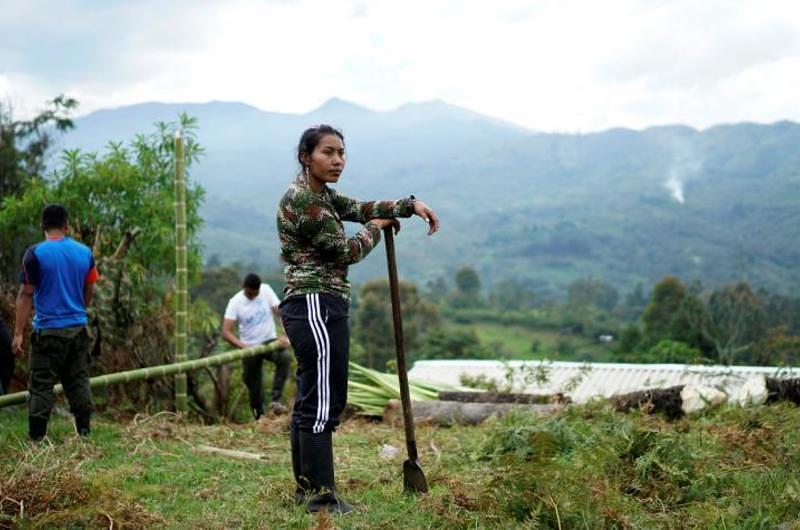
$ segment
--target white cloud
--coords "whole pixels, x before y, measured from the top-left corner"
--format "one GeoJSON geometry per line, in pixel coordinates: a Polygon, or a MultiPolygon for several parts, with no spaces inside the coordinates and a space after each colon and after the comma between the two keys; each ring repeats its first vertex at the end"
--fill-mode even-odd
{"type": "Polygon", "coordinates": [[[537,129],[569,131],[682,122],[696,126],[743,120],[768,121],[784,118],[800,120],[791,87],[797,86],[800,51],[800,5],[787,1],[723,0],[662,2],[626,0],[599,2],[568,0],[558,2],[438,0],[320,2],[315,0],[206,2],[107,2],[40,2],[30,8],[0,1],[17,33],[0,38],[0,94],[16,93],[31,109],[61,91],[80,98],[83,111],[149,100],[174,101],[240,100],[271,111],[306,112],[334,95],[377,109],[388,109],[409,101],[440,99],[537,129]],[[53,13],[43,24],[36,23],[40,12],[53,13]]]}
{"type": "Polygon", "coordinates": [[[800,33],[797,21],[785,16],[794,9],[786,2],[787,11],[765,9],[763,4],[736,3],[708,0],[703,2],[679,1],[642,14],[631,20],[629,36],[606,60],[599,70],[599,75],[622,81],[645,79],[651,89],[668,88],[707,88],[750,68],[800,54],[800,33]]]}
{"type": "Polygon", "coordinates": [[[53,99],[54,95],[47,92],[40,81],[29,76],[12,72],[0,73],[0,104],[5,107],[11,107],[14,117],[28,117],[33,115],[44,108],[47,101],[53,99]]]}

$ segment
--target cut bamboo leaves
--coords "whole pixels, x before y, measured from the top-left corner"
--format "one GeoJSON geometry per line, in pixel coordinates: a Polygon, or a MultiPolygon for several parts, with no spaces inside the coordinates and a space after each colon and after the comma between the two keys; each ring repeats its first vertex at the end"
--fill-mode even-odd
{"type": "MultiPolygon", "coordinates": [[[[382,416],[385,408],[391,399],[400,399],[399,383],[395,374],[387,374],[351,362],[349,363],[350,373],[348,387],[348,403],[359,409],[359,414],[371,416],[382,416]]],[[[409,381],[409,393],[412,401],[428,401],[438,399],[438,393],[444,391],[471,390],[444,384],[437,384],[409,381]]]]}

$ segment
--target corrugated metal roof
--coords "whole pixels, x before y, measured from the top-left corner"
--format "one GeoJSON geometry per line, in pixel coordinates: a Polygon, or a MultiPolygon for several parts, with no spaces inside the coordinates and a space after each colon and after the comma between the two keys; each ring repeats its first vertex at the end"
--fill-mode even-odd
{"type": "Polygon", "coordinates": [[[496,381],[503,387],[510,379],[513,391],[540,394],[551,394],[561,392],[571,397],[574,402],[581,403],[596,397],[603,397],[651,388],[660,388],[691,383],[718,388],[730,396],[736,396],[740,387],[750,378],[760,375],[779,376],[800,376],[797,368],[734,366],[711,366],[668,364],[578,363],[579,362],[464,360],[427,360],[416,362],[409,372],[410,379],[459,385],[463,375],[474,377],[482,376],[496,381]]]}

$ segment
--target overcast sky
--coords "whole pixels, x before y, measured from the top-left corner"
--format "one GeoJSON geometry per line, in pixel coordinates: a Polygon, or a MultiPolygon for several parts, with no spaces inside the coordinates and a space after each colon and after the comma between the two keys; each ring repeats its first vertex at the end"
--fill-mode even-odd
{"type": "Polygon", "coordinates": [[[82,112],[145,101],[200,102],[216,99],[242,101],[268,111],[308,112],[334,95],[377,110],[388,110],[407,102],[438,99],[539,130],[569,132],[681,123],[703,128],[721,122],[800,120],[800,4],[797,0],[684,0],[604,0],[600,1],[436,0],[370,1],[253,0],[228,1],[0,0],[0,99],[13,104],[18,114],[29,113],[57,94],[65,93],[79,99],[82,112]]]}

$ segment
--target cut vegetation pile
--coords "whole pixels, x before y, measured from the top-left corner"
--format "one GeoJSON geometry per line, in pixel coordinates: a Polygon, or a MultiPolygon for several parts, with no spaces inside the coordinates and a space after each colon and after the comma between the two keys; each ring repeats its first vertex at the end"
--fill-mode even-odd
{"type": "Polygon", "coordinates": [[[498,421],[482,449],[482,459],[494,465],[483,497],[494,510],[520,523],[535,521],[539,527],[562,528],[728,528],[799,528],[800,512],[800,454],[796,449],[800,436],[790,425],[800,416],[793,406],[747,409],[728,407],[702,417],[689,417],[673,423],[659,416],[617,415],[604,408],[572,408],[555,417],[532,421],[513,415],[498,421]]]}
{"type": "MultiPolygon", "coordinates": [[[[350,362],[349,366],[350,370],[348,384],[348,403],[359,409],[359,414],[369,416],[382,416],[385,408],[389,401],[393,399],[400,399],[398,376],[394,374],[387,374],[350,362]]],[[[474,390],[442,384],[425,383],[409,380],[409,387],[411,401],[425,401],[438,399],[439,392],[462,390],[474,390]]]]}

